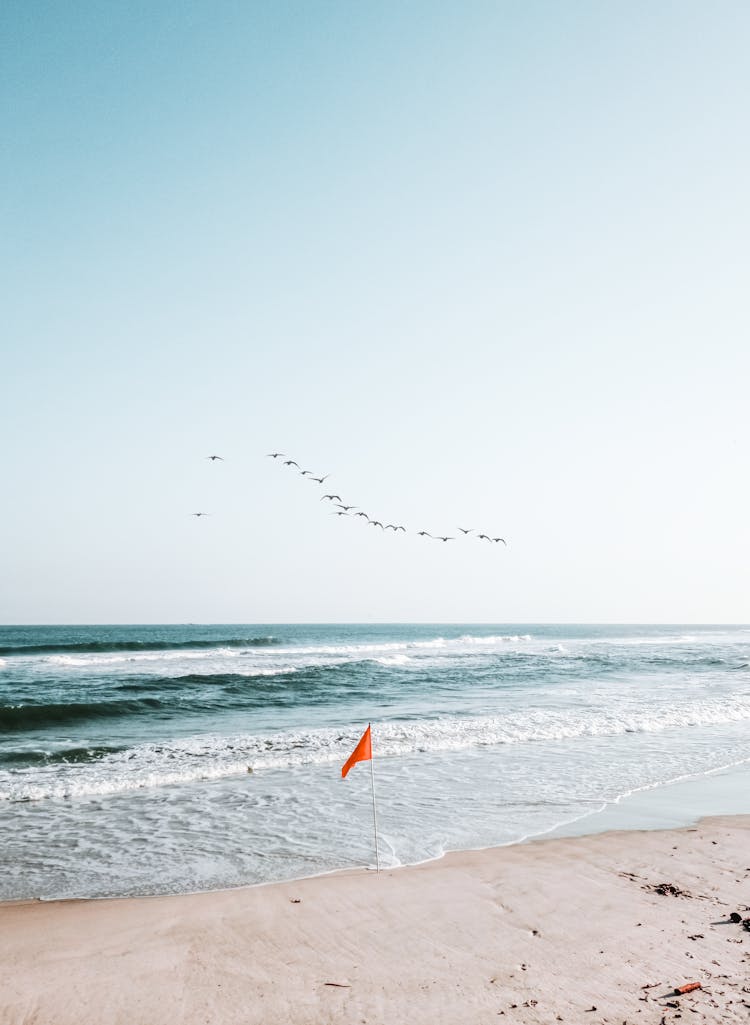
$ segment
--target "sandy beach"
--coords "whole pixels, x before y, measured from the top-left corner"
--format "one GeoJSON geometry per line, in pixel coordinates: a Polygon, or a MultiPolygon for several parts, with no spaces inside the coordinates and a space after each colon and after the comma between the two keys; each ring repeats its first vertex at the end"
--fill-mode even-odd
{"type": "Polygon", "coordinates": [[[150,1025],[170,1021],[189,1025],[355,1023],[382,1025],[405,1022],[446,1023],[577,1023],[746,1022],[750,1016],[750,933],[729,919],[732,912],[750,916],[750,815],[705,819],[690,828],[542,840],[522,845],[449,855],[426,865],[383,872],[356,871],[280,884],[184,896],[91,901],[9,903],[0,907],[0,1021],[9,1025],[150,1025]],[[701,988],[677,998],[674,987],[700,981],[701,988]]]}

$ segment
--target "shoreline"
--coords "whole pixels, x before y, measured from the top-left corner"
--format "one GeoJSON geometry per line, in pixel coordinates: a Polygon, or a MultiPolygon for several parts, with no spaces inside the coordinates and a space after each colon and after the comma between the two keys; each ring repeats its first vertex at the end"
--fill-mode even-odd
{"type": "Polygon", "coordinates": [[[30,631],[9,640],[35,645],[40,657],[18,660],[18,671],[4,679],[3,701],[11,731],[0,774],[0,820],[7,847],[0,899],[97,897],[201,891],[298,878],[373,863],[369,781],[359,775],[342,785],[339,770],[374,711],[382,718],[374,725],[382,865],[417,864],[445,852],[514,843],[560,831],[590,832],[600,828],[598,811],[639,787],[725,766],[746,756],[750,697],[735,669],[747,644],[747,631],[607,627],[543,628],[524,639],[500,625],[479,629],[462,623],[454,628],[322,629],[248,629],[142,628],[30,631]],[[60,642],[81,656],[46,657],[60,642]],[[125,643],[144,649],[132,663],[125,643]]]}
{"type": "MultiPolygon", "coordinates": [[[[542,843],[550,839],[594,836],[603,833],[653,831],[685,828],[698,823],[704,818],[750,815],[750,758],[745,762],[641,789],[566,822],[557,824],[543,831],[506,842],[475,847],[448,849],[438,855],[419,861],[388,866],[380,871],[392,872],[418,868],[443,861],[446,857],[457,854],[472,854],[542,843]]],[[[94,896],[51,897],[37,896],[0,900],[0,908],[27,903],[49,904],[93,901],[170,898],[220,893],[297,883],[310,879],[322,879],[359,872],[367,874],[376,872],[374,863],[340,867],[288,878],[239,883],[231,886],[177,892],[117,894],[94,896]]]]}
{"type": "Polygon", "coordinates": [[[75,900],[6,902],[0,906],[0,1021],[57,1025],[150,1025],[165,1018],[190,1025],[202,1023],[385,1023],[406,1021],[440,1023],[506,1021],[528,1025],[539,1022],[657,1022],[678,1007],[696,1012],[706,1022],[746,1021],[750,1002],[750,934],[728,920],[730,911],[750,915],[750,814],[704,818],[695,826],[657,830],[620,830],[575,837],[546,837],[533,842],[472,852],[448,852],[443,858],[396,870],[351,869],[300,880],[181,895],[75,900]],[[674,986],[700,980],[702,989],[675,999],[674,986]],[[676,890],[662,893],[656,888],[665,883],[676,890]]]}

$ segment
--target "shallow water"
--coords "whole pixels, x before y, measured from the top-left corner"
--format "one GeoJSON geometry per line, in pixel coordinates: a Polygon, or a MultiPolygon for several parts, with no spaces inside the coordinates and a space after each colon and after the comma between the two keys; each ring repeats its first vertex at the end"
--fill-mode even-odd
{"type": "Polygon", "coordinates": [[[344,781],[339,771],[368,721],[372,720],[382,864],[411,863],[440,855],[445,850],[512,842],[588,817],[636,791],[750,762],[746,736],[750,714],[750,627],[482,625],[330,626],[270,625],[0,628],[0,826],[3,832],[0,898],[177,892],[294,877],[374,861],[369,767],[358,764],[344,781]]]}

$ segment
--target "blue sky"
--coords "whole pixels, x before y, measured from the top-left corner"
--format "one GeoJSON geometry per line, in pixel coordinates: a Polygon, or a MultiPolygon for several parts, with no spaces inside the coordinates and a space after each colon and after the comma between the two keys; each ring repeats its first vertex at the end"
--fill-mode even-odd
{"type": "Polygon", "coordinates": [[[3,161],[1,196],[5,319],[1,421],[4,446],[0,622],[352,621],[356,620],[750,622],[748,256],[748,7],[740,3],[384,3],[10,4],[0,12],[3,161]],[[330,515],[315,486],[264,457],[277,448],[324,474],[347,501],[412,528],[455,535],[458,523],[508,538],[508,547],[396,537],[330,515]]]}

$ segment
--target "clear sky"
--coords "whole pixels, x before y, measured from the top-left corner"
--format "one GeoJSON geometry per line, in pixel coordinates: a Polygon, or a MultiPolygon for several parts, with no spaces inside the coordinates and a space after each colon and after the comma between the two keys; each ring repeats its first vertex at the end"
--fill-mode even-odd
{"type": "Polygon", "coordinates": [[[0,11],[2,277],[0,622],[567,621],[749,622],[750,616],[750,311],[748,307],[750,8],[745,2],[313,2],[6,2],[0,11]],[[410,528],[457,536],[457,524],[505,537],[509,545],[431,541],[333,517],[317,486],[265,456],[277,448],[322,475],[345,502],[410,528]]]}

